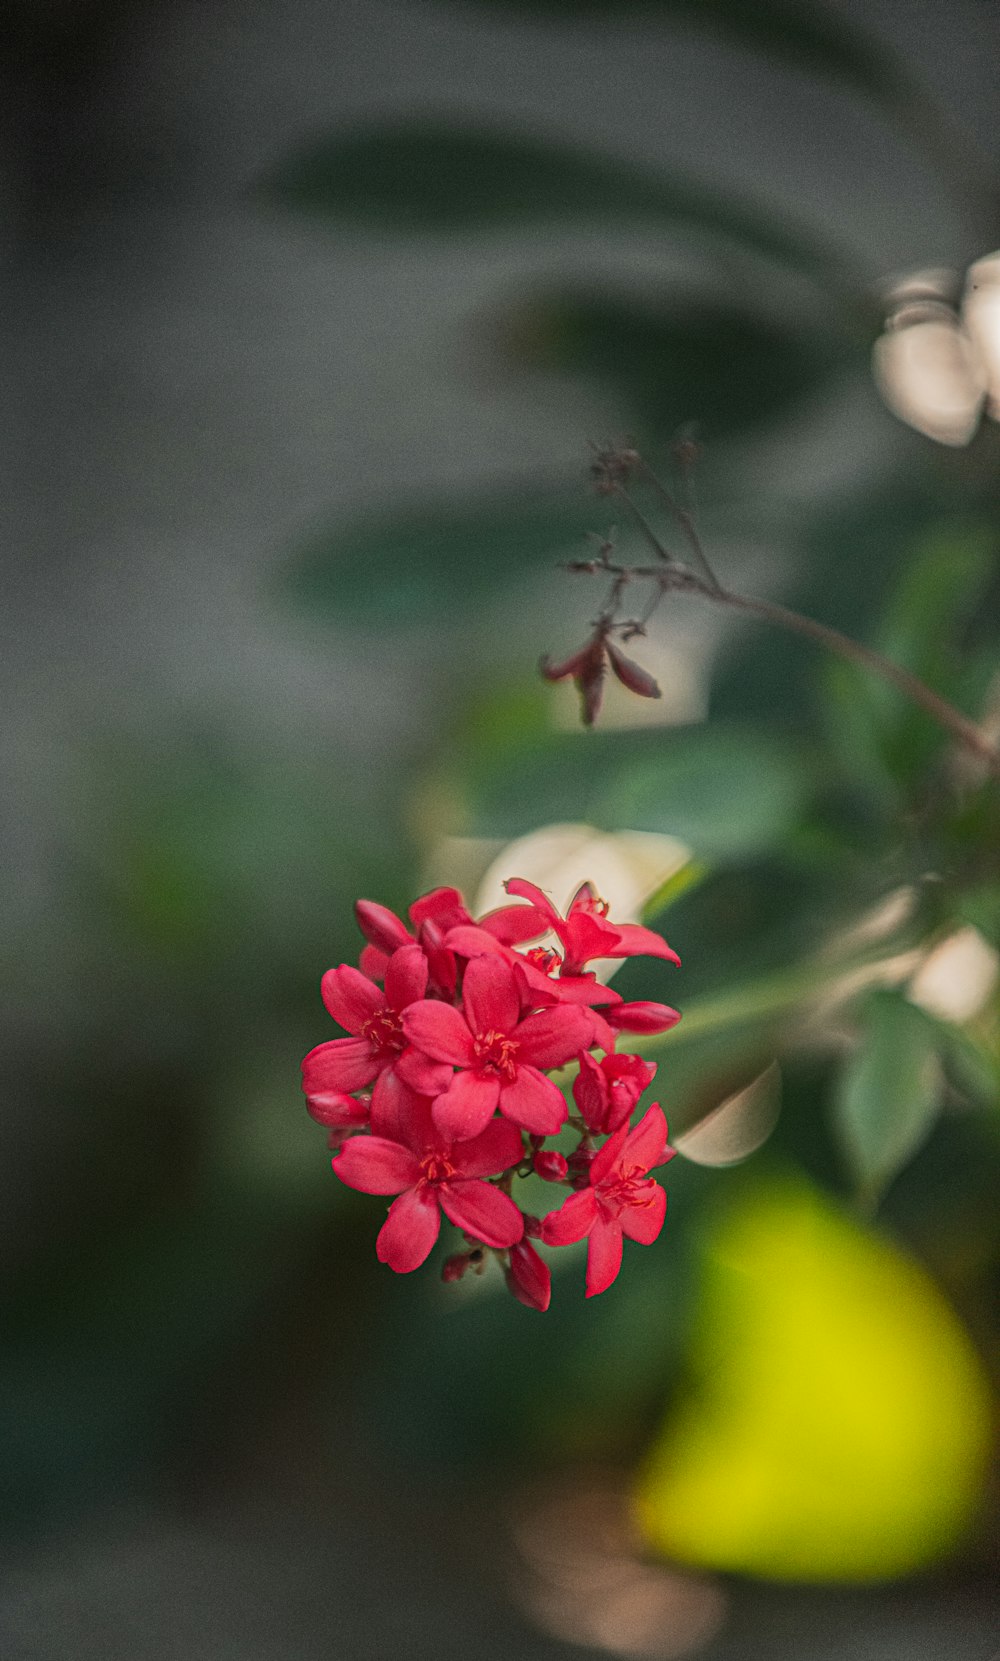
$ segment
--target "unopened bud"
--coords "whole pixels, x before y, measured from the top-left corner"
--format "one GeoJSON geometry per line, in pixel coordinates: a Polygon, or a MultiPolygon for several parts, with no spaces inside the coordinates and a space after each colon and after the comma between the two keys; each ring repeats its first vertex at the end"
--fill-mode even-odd
{"type": "Polygon", "coordinates": [[[561,1182],[566,1180],[568,1172],[567,1159],[560,1152],[549,1150],[540,1150],[535,1153],[533,1160],[533,1167],[536,1174],[544,1180],[550,1182],[561,1182]]]}

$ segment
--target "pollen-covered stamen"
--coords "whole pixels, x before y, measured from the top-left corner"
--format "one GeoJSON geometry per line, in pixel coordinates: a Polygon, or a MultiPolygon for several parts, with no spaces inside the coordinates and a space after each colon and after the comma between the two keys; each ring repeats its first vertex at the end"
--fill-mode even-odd
{"type": "Polygon", "coordinates": [[[406,1040],[399,1014],[392,1009],[384,1008],[371,1016],[361,1028],[361,1035],[368,1040],[374,1052],[399,1052],[405,1048],[406,1040]]]}
{"type": "Polygon", "coordinates": [[[429,1184],[445,1182],[453,1179],[456,1175],[456,1168],[444,1153],[438,1151],[426,1154],[420,1163],[421,1172],[420,1183],[429,1184]]]}
{"type": "Polygon", "coordinates": [[[612,1216],[617,1216],[624,1210],[635,1207],[646,1208],[656,1203],[656,1190],[658,1185],[643,1171],[625,1171],[616,1181],[602,1185],[600,1202],[612,1216]]]}
{"type": "Polygon", "coordinates": [[[475,1035],[473,1041],[475,1064],[478,1069],[492,1071],[501,1075],[509,1081],[513,1081],[516,1075],[516,1066],[515,1057],[519,1048],[518,1042],[504,1033],[491,1030],[486,1033],[475,1035]]]}
{"type": "Polygon", "coordinates": [[[561,965],[563,960],[559,953],[553,950],[542,947],[536,947],[531,949],[524,954],[527,961],[546,974],[550,974],[561,965]]]}

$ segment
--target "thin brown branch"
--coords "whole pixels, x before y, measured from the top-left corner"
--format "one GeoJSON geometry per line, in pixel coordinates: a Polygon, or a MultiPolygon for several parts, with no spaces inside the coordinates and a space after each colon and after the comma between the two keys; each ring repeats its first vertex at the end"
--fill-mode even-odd
{"type": "Polygon", "coordinates": [[[963,747],[978,757],[996,777],[1000,777],[1000,753],[976,724],[912,673],[881,654],[835,629],[779,604],[742,595],[724,589],[714,592],[703,589],[707,597],[809,638],[848,661],[862,666],[890,683],[927,713],[963,747]]]}

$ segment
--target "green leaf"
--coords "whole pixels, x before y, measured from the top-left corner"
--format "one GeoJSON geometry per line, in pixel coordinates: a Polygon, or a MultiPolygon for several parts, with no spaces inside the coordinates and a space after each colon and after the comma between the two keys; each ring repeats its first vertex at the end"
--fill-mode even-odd
{"type": "Polygon", "coordinates": [[[798,748],[757,730],[707,726],[627,732],[573,732],[529,745],[499,773],[483,759],[471,754],[456,786],[466,794],[471,833],[512,838],[544,824],[571,820],[610,830],[624,828],[672,834],[689,845],[698,861],[728,858],[760,850],[781,840],[794,823],[813,784],[812,773],[798,748]]]}
{"type": "Polygon", "coordinates": [[[429,502],[376,519],[372,516],[312,535],[293,557],[282,581],[294,600],[316,613],[375,628],[453,617],[488,593],[503,588],[532,568],[547,570],[563,555],[576,551],[585,532],[600,522],[603,514],[583,488],[541,490],[528,484],[523,489],[483,494],[470,500],[429,502]]]}
{"type": "Polygon", "coordinates": [[[827,332],[795,330],[685,294],[660,298],[572,288],[530,298],[500,320],[501,351],[518,367],[581,376],[619,398],[637,436],[661,442],[697,412],[699,427],[717,440],[767,420],[774,420],[814,388],[844,358],[843,348],[827,332]]]}
{"type": "Polygon", "coordinates": [[[936,1059],[936,1036],[933,1023],[899,993],[886,991],[872,994],[863,1008],[860,1045],[841,1076],[835,1106],[838,1128],[861,1191],[870,1200],[875,1200],[928,1137],[941,1107],[940,1077],[936,1059]]]}
{"type": "Polygon", "coordinates": [[[584,18],[607,16],[620,26],[623,10],[643,19],[658,16],[684,20],[774,57],[791,62],[814,73],[841,81],[874,98],[899,97],[909,92],[909,82],[901,62],[877,38],[856,27],[832,10],[800,0],[689,0],[644,0],[643,4],[622,7],[621,0],[479,0],[494,8],[575,21],[584,18]]]}
{"type": "Polygon", "coordinates": [[[623,7],[619,0],[484,0],[487,4],[535,17],[563,19],[571,26],[583,20],[606,18],[620,30],[623,10],[638,19],[662,16],[669,22],[689,23],[778,61],[844,86],[881,106],[898,124],[911,143],[930,160],[950,186],[970,193],[979,209],[989,205],[994,182],[959,127],[954,127],[922,84],[908,73],[905,62],[876,35],[854,25],[832,8],[809,0],[652,0],[623,7]]]}
{"type": "Polygon", "coordinates": [[[323,217],[349,221],[370,229],[433,233],[482,232],[541,222],[648,219],[732,244],[798,271],[861,312],[875,330],[878,321],[865,298],[867,282],[846,266],[843,255],[801,227],[790,228],[788,220],[701,186],[559,143],[456,118],[414,118],[390,124],[364,125],[317,140],[280,165],[262,185],[264,196],[277,204],[323,217]]]}

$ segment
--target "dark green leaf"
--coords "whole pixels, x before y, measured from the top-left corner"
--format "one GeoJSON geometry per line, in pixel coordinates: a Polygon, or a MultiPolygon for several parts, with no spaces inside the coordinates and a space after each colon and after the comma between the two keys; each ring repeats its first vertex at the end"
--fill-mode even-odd
{"type": "Polygon", "coordinates": [[[529,299],[501,320],[500,347],[518,367],[583,376],[620,399],[633,432],[642,441],[663,442],[697,411],[699,426],[714,440],[777,417],[816,386],[843,357],[843,349],[829,334],[791,330],[738,311],[712,306],[694,296],[655,298],[572,288],[529,299]]]}
{"type": "Polygon", "coordinates": [[[471,830],[484,835],[516,836],[545,823],[582,820],[603,829],[627,828],[668,833],[689,844],[698,860],[730,857],[761,849],[780,840],[794,822],[812,785],[811,772],[797,749],[757,730],[707,726],[634,732],[576,732],[536,741],[511,757],[500,775],[485,759],[471,755],[458,788],[465,787],[471,830]]]}
{"type": "Polygon", "coordinates": [[[493,7],[574,21],[582,17],[608,17],[620,26],[623,10],[644,18],[660,16],[681,19],[818,74],[838,79],[874,98],[899,98],[909,93],[909,83],[899,59],[877,39],[858,28],[831,9],[801,0],[652,0],[639,0],[624,9],[619,0],[484,0],[493,7]]]}
{"type": "Polygon", "coordinates": [[[835,1107],[839,1132],[862,1192],[874,1200],[925,1141],[938,1115],[941,1096],[934,1023],[899,993],[886,991],[870,995],[862,1012],[860,1045],[841,1076],[835,1107]]]}
{"type": "Polygon", "coordinates": [[[352,221],[368,228],[443,233],[490,230],[539,222],[621,219],[649,219],[732,244],[795,269],[841,297],[852,311],[860,305],[866,321],[878,327],[865,298],[866,283],[845,267],[841,253],[819,242],[810,231],[700,186],[564,145],[457,119],[414,118],[400,122],[348,129],[316,141],[279,166],[263,186],[267,198],[300,211],[352,221]]]}
{"type": "Polygon", "coordinates": [[[293,597],[313,611],[379,629],[387,625],[406,625],[454,616],[483,595],[522,577],[528,569],[547,570],[569,552],[577,552],[584,533],[608,517],[582,487],[543,491],[532,485],[521,490],[483,495],[468,501],[429,503],[382,518],[370,517],[313,535],[295,556],[285,579],[293,597]]]}

